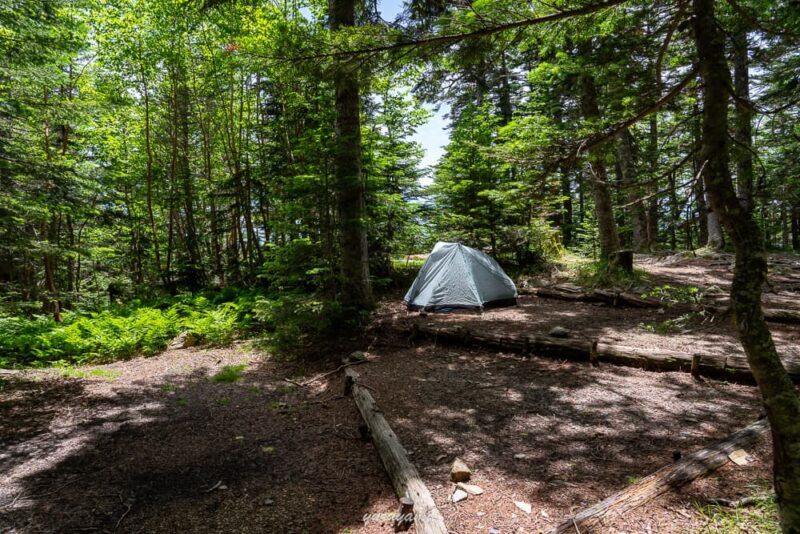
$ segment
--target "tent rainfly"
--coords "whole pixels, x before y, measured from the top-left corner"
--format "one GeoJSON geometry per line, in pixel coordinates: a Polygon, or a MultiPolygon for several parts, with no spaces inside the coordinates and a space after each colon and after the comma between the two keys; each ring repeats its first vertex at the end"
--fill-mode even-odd
{"type": "Polygon", "coordinates": [[[478,309],[516,305],[518,294],[514,283],[493,258],[480,251],[458,243],[438,242],[422,267],[404,299],[410,310],[441,311],[460,308],[478,309]]]}

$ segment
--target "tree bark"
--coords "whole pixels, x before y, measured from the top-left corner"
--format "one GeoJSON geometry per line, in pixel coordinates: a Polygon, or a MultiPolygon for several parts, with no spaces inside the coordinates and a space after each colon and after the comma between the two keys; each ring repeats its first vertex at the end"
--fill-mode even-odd
{"type": "MultiPolygon", "coordinates": [[[[340,237],[341,271],[342,276],[341,299],[346,306],[358,309],[370,309],[373,304],[369,273],[369,263],[366,226],[366,199],[365,186],[362,175],[359,85],[357,67],[351,62],[341,62],[334,77],[336,114],[335,125],[336,138],[334,160],[336,189],[338,194],[338,212],[341,231],[340,237]]],[[[333,32],[355,25],[355,0],[330,0],[330,25],[333,32]]]]}
{"type": "MultiPolygon", "coordinates": [[[[714,250],[721,250],[724,246],[724,238],[722,228],[718,214],[712,209],[707,214],[706,220],[707,224],[707,247],[714,250]]],[[[708,196],[708,189],[706,186],[706,193],[708,196]]]]}
{"type": "Polygon", "coordinates": [[[572,192],[570,176],[566,168],[562,168],[560,174],[561,195],[563,196],[561,219],[561,225],[562,239],[564,246],[568,247],[572,244],[574,223],[572,192]]]}
{"type": "Polygon", "coordinates": [[[185,243],[188,260],[184,268],[185,282],[193,289],[197,289],[203,286],[205,279],[200,253],[199,243],[194,212],[194,186],[192,178],[189,157],[190,153],[189,140],[189,94],[183,65],[175,68],[176,77],[175,82],[175,104],[176,136],[179,144],[176,165],[176,172],[182,188],[183,198],[185,243]]]}
{"type": "MultiPolygon", "coordinates": [[[[595,204],[595,209],[599,235],[601,260],[612,260],[614,254],[620,247],[618,232],[614,216],[607,171],[600,149],[593,149],[588,163],[589,169],[588,175],[591,181],[595,204]]],[[[587,72],[582,72],[580,76],[581,96],[581,107],[584,118],[588,121],[596,121],[601,117],[597,99],[597,90],[593,76],[587,72]]],[[[581,45],[580,54],[587,58],[591,56],[591,45],[587,42],[581,45]]]]}
{"type": "Polygon", "coordinates": [[[41,231],[42,239],[47,239],[46,251],[43,255],[44,283],[45,287],[45,296],[43,300],[43,305],[44,311],[52,313],[53,317],[56,322],[62,322],[61,311],[61,304],[57,294],[56,279],[56,273],[57,263],[53,250],[56,246],[56,241],[58,234],[56,222],[56,216],[54,213],[49,223],[42,222],[41,231]]]}
{"type": "Polygon", "coordinates": [[[392,430],[368,389],[358,383],[359,375],[351,368],[345,369],[346,387],[351,394],[369,430],[370,435],[399,498],[409,497],[413,502],[413,508],[415,531],[420,534],[448,534],[444,520],[423,480],[414,466],[410,461],[405,450],[392,430]]]}
{"type": "Polygon", "coordinates": [[[785,533],[800,533],[800,400],[777,352],[761,308],[762,287],[766,280],[767,263],[762,234],[750,211],[743,208],[734,188],[728,162],[728,118],[730,74],[725,56],[725,41],[716,19],[713,0],[693,0],[694,16],[692,20],[701,76],[705,85],[703,116],[703,141],[701,157],[704,163],[704,175],[712,207],[729,233],[735,250],[735,269],[731,292],[735,323],[752,372],[760,390],[772,431],[774,459],[774,481],[782,528],[785,533]]]}
{"type": "Polygon", "coordinates": [[[153,249],[157,273],[166,287],[167,281],[162,271],[158,234],[154,215],[153,204],[153,184],[154,180],[153,169],[153,154],[151,136],[150,102],[149,89],[145,72],[142,66],[140,71],[144,109],[145,142],[146,160],[146,205],[151,234],[153,241],[152,247],[153,249]]]}
{"type": "Polygon", "coordinates": [[[749,80],[748,36],[744,25],[740,24],[732,36],[734,75],[734,88],[737,98],[735,108],[735,138],[737,142],[734,152],[736,159],[736,189],[740,202],[745,210],[750,211],[754,208],[753,190],[754,178],[752,143],[752,111],[746,103],[750,99],[749,80]]]}
{"type": "Polygon", "coordinates": [[[634,251],[640,252],[649,250],[647,231],[647,223],[644,204],[641,199],[642,192],[637,184],[637,172],[633,150],[633,138],[630,130],[626,128],[618,135],[617,158],[621,179],[621,185],[626,188],[628,203],[630,207],[631,235],[631,246],[634,251]]]}
{"type": "Polygon", "coordinates": [[[678,202],[676,186],[675,173],[671,172],[668,177],[669,191],[669,199],[670,205],[669,209],[670,215],[669,231],[671,250],[677,250],[677,228],[679,224],[679,219],[680,209],[678,205],[678,202]]]}

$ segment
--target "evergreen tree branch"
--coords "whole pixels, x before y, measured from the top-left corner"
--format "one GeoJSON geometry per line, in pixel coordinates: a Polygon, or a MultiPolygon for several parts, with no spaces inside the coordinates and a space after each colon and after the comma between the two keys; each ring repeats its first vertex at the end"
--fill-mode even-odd
{"type": "Polygon", "coordinates": [[[470,32],[435,36],[401,41],[384,45],[353,50],[346,50],[280,58],[269,58],[283,61],[298,62],[328,58],[346,58],[396,50],[411,47],[438,45],[451,45],[466,40],[490,35],[514,29],[527,27],[566,20],[571,18],[588,15],[597,12],[625,3],[628,0],[607,0],[591,4],[574,9],[561,11],[548,15],[484,27],[470,32]]]}

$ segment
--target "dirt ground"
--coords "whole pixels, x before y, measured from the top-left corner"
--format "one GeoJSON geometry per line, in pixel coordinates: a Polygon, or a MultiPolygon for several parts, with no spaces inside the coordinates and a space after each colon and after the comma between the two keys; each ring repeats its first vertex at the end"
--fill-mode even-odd
{"type": "MultiPolygon", "coordinates": [[[[386,533],[392,529],[379,516],[396,511],[396,499],[373,446],[358,436],[359,416],[351,399],[342,396],[342,379],[337,373],[300,388],[284,378],[303,382],[322,370],[284,363],[241,344],[228,349],[184,349],[102,366],[102,376],[64,377],[55,370],[0,374],[0,532],[167,532],[386,533]],[[241,381],[218,384],[208,379],[226,365],[247,364],[241,381]]],[[[691,452],[755,420],[761,413],[756,388],[710,380],[698,381],[683,373],[657,373],[609,365],[593,368],[583,364],[426,342],[410,343],[387,323],[408,320],[396,303],[385,303],[364,340],[369,362],[357,367],[433,494],[449,528],[455,533],[534,533],[552,526],[572,513],[672,462],[674,451],[691,452]],[[485,493],[454,505],[450,501],[449,465],[457,455],[466,461],[485,493]],[[531,503],[532,514],[518,510],[513,501],[531,503]]],[[[555,325],[618,336],[630,343],[675,347],[701,343],[723,350],[738,350],[728,325],[716,323],[674,337],[649,334],[637,326],[652,313],[529,298],[518,308],[488,312],[482,316],[438,315],[430,320],[486,321],[503,328],[526,328],[534,333],[555,325]]],[[[715,498],[740,498],[769,483],[771,459],[767,440],[749,451],[751,463],[741,467],[730,464],[679,492],[661,497],[603,528],[602,533],[691,532],[704,527],[693,503],[715,498]]],[[[781,350],[797,349],[800,327],[774,328],[781,350]]],[[[683,265],[654,265],[652,275],[676,278],[683,265]]]]}

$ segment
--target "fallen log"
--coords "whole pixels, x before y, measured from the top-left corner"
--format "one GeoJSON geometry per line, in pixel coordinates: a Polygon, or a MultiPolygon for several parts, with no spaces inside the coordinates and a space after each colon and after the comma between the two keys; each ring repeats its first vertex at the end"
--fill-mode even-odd
{"type": "Polygon", "coordinates": [[[351,394],[367,427],[396,493],[399,498],[409,497],[413,503],[414,525],[418,534],[448,534],[444,520],[431,495],[413,464],[409,460],[406,452],[376,404],[374,399],[366,387],[358,383],[359,374],[349,367],[345,370],[346,392],[351,394]]]}
{"type": "Polygon", "coordinates": [[[763,311],[766,320],[770,322],[789,324],[800,324],[800,312],[791,310],[779,309],[764,309],[763,311]]]}
{"type": "Polygon", "coordinates": [[[521,290],[523,294],[529,294],[544,298],[572,301],[585,302],[594,302],[608,304],[617,307],[654,308],[658,308],[663,306],[662,302],[652,299],[644,299],[632,293],[612,290],[604,290],[598,289],[587,291],[581,291],[569,286],[551,286],[525,289],[521,290]]]}
{"type": "MultiPolygon", "coordinates": [[[[772,308],[763,309],[764,318],[769,322],[788,324],[800,324],[800,311],[772,308]]],[[[727,315],[731,313],[730,307],[724,306],[704,306],[703,309],[715,315],[727,315]]]]}
{"type": "Polygon", "coordinates": [[[557,534],[572,532],[585,532],[601,525],[603,519],[619,517],[628,511],[644,504],[663,493],[680,488],[698,478],[707,475],[726,464],[729,460],[728,455],[733,451],[752,445],[768,432],[769,425],[766,419],[760,419],[717,443],[686,456],[672,465],[666,466],[638,482],[579,512],[546,533],[557,534]]]}
{"type": "MultiPolygon", "coordinates": [[[[433,339],[466,344],[474,344],[497,349],[560,358],[588,361],[594,364],[603,362],[651,370],[691,372],[695,375],[714,376],[730,380],[738,380],[751,383],[753,379],[746,358],[742,355],[693,354],[661,349],[645,349],[596,340],[563,338],[532,334],[512,333],[500,333],[488,331],[475,331],[459,326],[437,326],[415,323],[411,327],[412,336],[420,335],[433,339]]],[[[800,380],[800,360],[783,358],[784,365],[793,379],[800,380]]]]}
{"type": "MultiPolygon", "coordinates": [[[[583,291],[571,286],[553,286],[522,289],[521,293],[544,298],[571,301],[609,304],[615,307],[656,308],[665,307],[664,303],[654,299],[643,298],[631,293],[618,291],[597,289],[589,291],[583,291]]],[[[766,321],[785,324],[800,324],[800,311],[774,308],[767,308],[763,310],[766,321]]],[[[727,315],[730,311],[730,307],[715,305],[705,305],[698,308],[718,315],[727,315]]]]}

